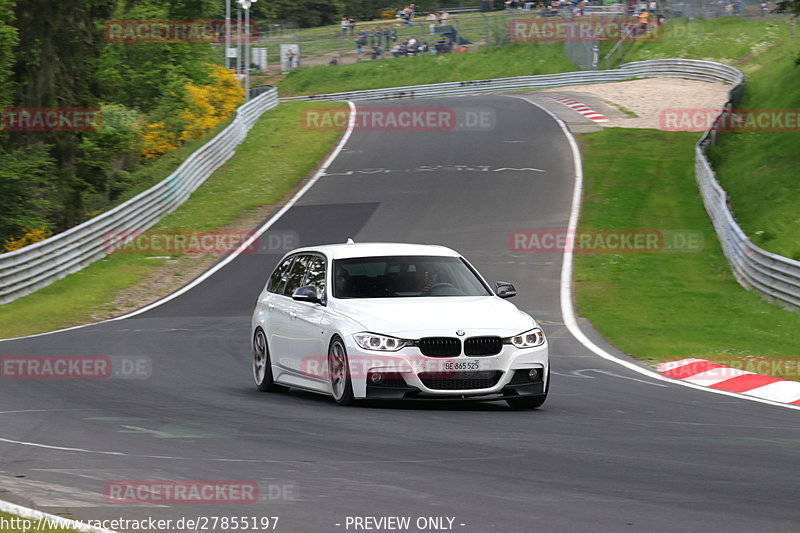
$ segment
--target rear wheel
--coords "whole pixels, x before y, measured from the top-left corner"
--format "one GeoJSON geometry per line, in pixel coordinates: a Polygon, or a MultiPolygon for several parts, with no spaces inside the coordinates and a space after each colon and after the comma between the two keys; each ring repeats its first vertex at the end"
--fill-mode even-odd
{"type": "Polygon", "coordinates": [[[271,366],[271,362],[268,345],[264,331],[259,327],[254,334],[253,343],[253,373],[256,384],[259,390],[263,392],[271,392],[286,391],[288,388],[274,383],[271,366]]]}
{"type": "Polygon", "coordinates": [[[334,337],[330,345],[328,355],[328,368],[332,394],[336,402],[340,405],[351,405],[354,401],[354,397],[347,356],[343,341],[338,337],[334,337]]]}

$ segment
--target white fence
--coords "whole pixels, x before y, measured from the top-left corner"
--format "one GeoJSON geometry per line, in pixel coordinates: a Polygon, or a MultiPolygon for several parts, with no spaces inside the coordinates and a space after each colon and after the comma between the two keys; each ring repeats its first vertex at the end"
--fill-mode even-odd
{"type": "Polygon", "coordinates": [[[240,107],[231,123],[214,138],[192,154],[166,179],[113,209],[55,236],[18,250],[0,255],[0,304],[7,303],[47,285],[105,256],[110,232],[146,230],[185,201],[212,173],[229,159],[254,123],[264,112],[277,106],[277,90],[273,88],[240,107]]]}
{"type": "MultiPolygon", "coordinates": [[[[112,210],[56,236],[18,251],[0,255],[0,303],[6,303],[79,269],[105,255],[105,236],[111,231],[137,231],[146,229],[183,202],[212,172],[230,158],[256,119],[265,111],[277,106],[277,92],[272,89],[240,108],[234,121],[220,134],[192,155],[170,176],[154,187],[112,210]]],[[[733,85],[726,108],[736,105],[744,90],[744,76],[738,69],[714,62],[694,60],[666,59],[628,63],[617,69],[434,84],[348,92],[280,99],[322,101],[377,100],[452,96],[526,90],[573,85],[621,81],[640,78],[667,77],[727,82],[733,85]]],[[[713,128],[703,136],[696,146],[696,176],[708,212],[726,255],[739,282],[789,307],[800,309],[800,262],[770,253],[752,243],[735,221],[726,201],[727,197],[705,155],[706,148],[717,138],[713,128]]]]}

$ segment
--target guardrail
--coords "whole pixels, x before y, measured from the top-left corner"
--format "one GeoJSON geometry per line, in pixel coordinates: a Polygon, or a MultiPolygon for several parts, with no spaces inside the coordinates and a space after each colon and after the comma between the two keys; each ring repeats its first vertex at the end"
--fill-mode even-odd
{"type": "Polygon", "coordinates": [[[741,77],[741,73],[735,68],[709,61],[668,59],[627,63],[616,69],[593,71],[579,71],[546,75],[520,76],[515,77],[443,83],[335,93],[319,95],[280,98],[281,101],[300,100],[327,101],[354,101],[433,97],[443,97],[511,91],[518,91],[583,84],[614,82],[632,79],[658,77],[674,77],[710,81],[722,81],[736,84],[741,77]]]}
{"type": "MultiPolygon", "coordinates": [[[[672,77],[706,81],[721,81],[733,84],[725,110],[729,110],[740,102],[745,83],[743,74],[736,68],[711,61],[672,59],[627,63],[616,69],[596,71],[583,71],[555,74],[410,86],[280,99],[285,100],[379,100],[409,98],[440,97],[528,90],[573,85],[613,82],[639,78],[672,77]]],[[[800,262],[768,252],[752,243],[737,223],[727,204],[727,195],[720,185],[706,155],[706,148],[715,142],[716,132],[712,127],[698,142],[696,148],[696,176],[706,208],[719,238],[723,250],[739,283],[747,288],[751,288],[789,308],[800,309],[800,262]]]]}
{"type": "MultiPolygon", "coordinates": [[[[182,203],[211,173],[233,155],[233,150],[244,138],[250,127],[263,112],[276,106],[278,101],[276,89],[271,89],[240,108],[234,121],[220,134],[193,154],[170,176],[152,188],[112,210],[47,240],[0,256],[0,303],[6,303],[79,269],[105,255],[104,237],[109,231],[144,230],[182,203]]],[[[441,97],[513,91],[658,77],[670,77],[709,81],[721,81],[733,84],[725,109],[729,110],[740,101],[744,88],[744,76],[737,68],[709,61],[672,59],[627,63],[616,69],[597,71],[582,71],[556,74],[422,85],[287,98],[279,100],[333,101],[441,97]]],[[[696,176],[705,205],[727,257],[739,282],[791,308],[800,309],[800,262],[771,253],[753,244],[738,225],[727,205],[727,195],[718,182],[705,153],[708,146],[715,142],[716,132],[712,127],[696,144],[696,176]]]]}
{"type": "Polygon", "coordinates": [[[716,142],[718,124],[723,113],[730,115],[731,110],[739,104],[744,90],[744,78],[729,92],[729,99],[723,111],[713,127],[705,133],[696,146],[695,161],[695,175],[701,191],[705,207],[717,233],[721,246],[739,283],[746,288],[752,288],[768,298],[794,310],[800,310],[800,262],[766,251],[753,243],[737,223],[728,205],[728,195],[719,183],[712,167],[706,156],[707,148],[716,142]]]}
{"type": "Polygon", "coordinates": [[[245,138],[252,125],[264,112],[278,106],[277,90],[272,88],[240,107],[231,123],[211,140],[189,156],[171,175],[154,186],[114,208],[64,232],[18,250],[0,255],[0,304],[7,303],[32,292],[84,267],[106,255],[107,238],[110,232],[146,230],[180,205],[218,168],[233,156],[235,149],[245,138]]]}

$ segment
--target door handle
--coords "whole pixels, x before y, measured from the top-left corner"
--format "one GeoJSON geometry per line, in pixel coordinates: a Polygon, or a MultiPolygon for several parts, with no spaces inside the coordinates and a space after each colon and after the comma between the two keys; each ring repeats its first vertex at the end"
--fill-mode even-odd
{"type": "Polygon", "coordinates": [[[275,305],[271,303],[269,303],[268,306],[268,310],[272,311],[273,310],[275,309],[275,305]]]}
{"type": "Polygon", "coordinates": [[[290,318],[295,319],[297,317],[297,313],[293,310],[289,312],[289,314],[290,318]]]}

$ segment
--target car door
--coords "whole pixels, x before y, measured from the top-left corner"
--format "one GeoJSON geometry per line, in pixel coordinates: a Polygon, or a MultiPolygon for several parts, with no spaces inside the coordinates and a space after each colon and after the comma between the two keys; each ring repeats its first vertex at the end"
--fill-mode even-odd
{"type": "MultiPolygon", "coordinates": [[[[289,326],[298,356],[298,364],[297,371],[323,380],[327,380],[327,347],[324,342],[327,337],[325,324],[330,323],[327,319],[327,307],[319,303],[294,301],[294,310],[289,315],[289,326]]],[[[317,288],[317,293],[321,296],[326,295],[326,258],[320,254],[313,254],[309,258],[305,277],[301,286],[313,286],[317,288]]]]}
{"type": "Polygon", "coordinates": [[[286,316],[276,312],[276,302],[281,289],[285,282],[287,274],[296,256],[289,256],[283,260],[276,266],[259,298],[256,307],[260,323],[264,329],[271,355],[273,365],[278,363],[277,338],[284,336],[287,325],[286,316]]]}
{"type": "Polygon", "coordinates": [[[294,338],[296,334],[293,330],[294,301],[291,299],[291,295],[302,283],[308,263],[309,258],[308,254],[298,254],[292,257],[293,261],[286,272],[282,276],[282,280],[276,291],[273,301],[273,307],[269,314],[274,315],[275,327],[272,332],[272,339],[271,350],[273,354],[273,363],[285,368],[296,370],[298,365],[296,361],[298,350],[294,338]]]}

